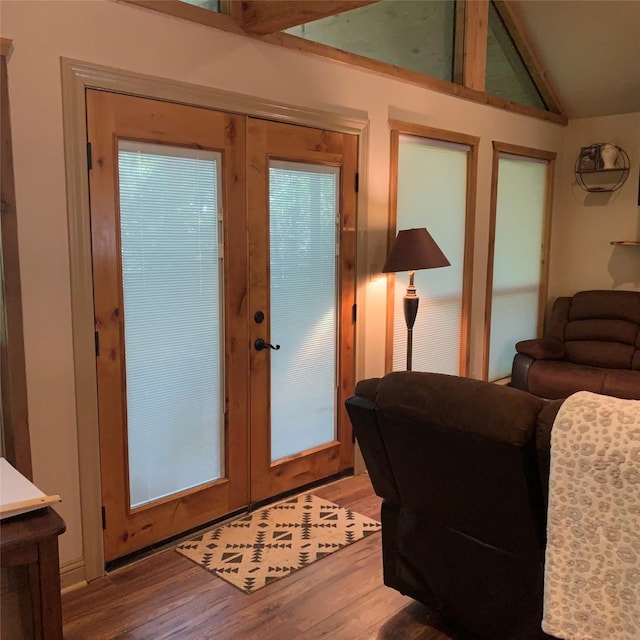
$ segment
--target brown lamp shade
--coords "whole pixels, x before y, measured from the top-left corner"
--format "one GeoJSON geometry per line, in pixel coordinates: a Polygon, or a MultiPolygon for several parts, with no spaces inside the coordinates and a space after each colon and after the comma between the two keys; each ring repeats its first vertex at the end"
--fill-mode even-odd
{"type": "Polygon", "coordinates": [[[423,228],[415,228],[399,231],[382,270],[383,273],[421,270],[449,266],[450,263],[427,230],[423,228]]]}

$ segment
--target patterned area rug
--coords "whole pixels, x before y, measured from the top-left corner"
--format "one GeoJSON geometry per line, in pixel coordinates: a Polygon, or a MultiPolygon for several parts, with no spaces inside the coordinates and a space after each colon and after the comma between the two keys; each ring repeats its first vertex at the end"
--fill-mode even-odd
{"type": "Polygon", "coordinates": [[[177,546],[176,551],[249,594],[298,570],[346,546],[380,530],[380,523],[310,494],[305,494],[257,511],[207,532],[177,546]]]}

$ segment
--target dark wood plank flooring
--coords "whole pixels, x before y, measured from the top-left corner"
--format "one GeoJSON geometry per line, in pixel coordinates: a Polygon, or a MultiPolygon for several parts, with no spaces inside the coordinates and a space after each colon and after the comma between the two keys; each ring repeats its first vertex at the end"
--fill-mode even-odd
{"type": "MultiPolygon", "coordinates": [[[[374,534],[248,596],[169,548],[112,572],[82,588],[63,594],[64,640],[162,640],[171,638],[178,640],[312,640],[323,638],[334,640],[450,640],[449,636],[429,626],[424,607],[384,585],[382,579],[380,534],[374,534]]],[[[374,494],[367,475],[344,479],[315,490],[316,495],[373,518],[379,518],[380,499],[374,494]]]]}

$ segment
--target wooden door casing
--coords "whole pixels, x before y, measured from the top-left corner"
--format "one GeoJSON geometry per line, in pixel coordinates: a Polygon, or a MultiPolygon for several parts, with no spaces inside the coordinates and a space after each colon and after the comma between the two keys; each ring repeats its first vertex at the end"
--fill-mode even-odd
{"type": "Polygon", "coordinates": [[[102,91],[87,90],[88,136],[92,152],[92,167],[90,171],[91,227],[96,331],[100,347],[96,359],[97,370],[102,491],[105,514],[104,549],[107,563],[250,505],[349,469],[353,464],[353,446],[350,423],[343,403],[355,385],[355,277],[357,136],[278,123],[223,112],[102,91]],[[224,257],[224,312],[225,472],[219,480],[133,509],[129,508],[126,384],[124,349],[124,317],[119,232],[118,139],[216,151],[221,154],[224,257]],[[269,310],[269,251],[269,159],[340,167],[340,205],[337,328],[338,332],[336,412],[337,432],[335,441],[275,462],[270,462],[268,351],[256,352],[252,346],[257,337],[269,337],[269,312],[263,324],[257,325],[252,318],[257,309],[269,310]]]}

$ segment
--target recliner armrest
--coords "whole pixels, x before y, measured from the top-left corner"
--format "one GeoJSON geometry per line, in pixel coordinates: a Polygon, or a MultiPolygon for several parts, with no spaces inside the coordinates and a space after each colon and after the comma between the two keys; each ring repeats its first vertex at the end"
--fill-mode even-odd
{"type": "Polygon", "coordinates": [[[513,360],[510,386],[523,391],[529,392],[528,381],[529,370],[531,365],[535,360],[531,357],[522,353],[516,353],[513,360]]]}
{"type": "Polygon", "coordinates": [[[566,355],[564,343],[555,338],[540,338],[527,340],[516,342],[516,351],[537,360],[560,360],[564,359],[566,355]]]}
{"type": "MultiPolygon", "coordinates": [[[[393,471],[390,464],[386,448],[381,435],[374,402],[370,399],[357,395],[350,397],[345,401],[345,405],[373,487],[376,494],[380,497],[396,505],[400,505],[401,501],[393,471]]],[[[361,385],[358,389],[363,390],[361,385]]]]}

